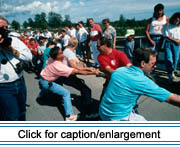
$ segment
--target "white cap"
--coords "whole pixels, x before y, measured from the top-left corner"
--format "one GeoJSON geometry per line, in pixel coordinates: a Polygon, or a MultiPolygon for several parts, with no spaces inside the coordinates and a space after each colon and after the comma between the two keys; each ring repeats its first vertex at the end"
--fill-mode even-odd
{"type": "Polygon", "coordinates": [[[127,29],[125,37],[127,38],[127,37],[131,35],[135,35],[135,30],[133,29],[127,29]]]}

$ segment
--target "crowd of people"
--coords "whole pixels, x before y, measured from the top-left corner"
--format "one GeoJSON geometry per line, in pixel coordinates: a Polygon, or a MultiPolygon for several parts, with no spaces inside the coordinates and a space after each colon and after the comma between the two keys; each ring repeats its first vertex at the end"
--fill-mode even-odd
{"type": "Polygon", "coordinates": [[[89,26],[87,30],[82,21],[78,22],[75,26],[70,25],[51,33],[47,28],[43,31],[39,30],[29,30],[19,34],[8,32],[8,22],[5,18],[0,16],[0,120],[21,121],[26,121],[26,87],[23,76],[23,72],[25,61],[32,65],[30,67],[38,76],[41,91],[37,97],[42,98],[49,92],[56,94],[63,99],[64,113],[64,117],[66,121],[74,121],[78,119],[78,115],[74,114],[72,106],[70,91],[63,86],[64,84],[72,87],[80,91],[83,101],[85,117],[90,119],[100,117],[101,120],[117,120],[140,121],[145,121],[147,120],[136,111],[138,103],[138,99],[141,95],[145,95],[152,97],[161,102],[165,101],[180,107],[180,96],[174,94],[159,86],[147,76],[155,69],[159,51],[163,49],[165,53],[165,62],[170,84],[176,78],[174,73],[177,72],[177,68],[180,52],[180,12],[174,13],[170,18],[164,14],[164,4],[157,4],[154,8],[154,14],[148,21],[145,31],[149,43],[148,48],[141,48],[135,38],[135,31],[132,29],[128,29],[125,36],[126,40],[124,44],[124,52],[116,49],[116,29],[110,23],[108,18],[102,20],[103,28],[94,22],[93,18],[88,19],[89,26]],[[97,75],[103,74],[105,81],[99,101],[99,112],[93,112],[94,104],[91,95],[91,90],[85,82],[76,76],[77,74],[88,75],[92,74],[97,75]],[[91,65],[90,60],[94,62],[91,65]],[[91,51],[93,56],[91,56],[91,51]]]}

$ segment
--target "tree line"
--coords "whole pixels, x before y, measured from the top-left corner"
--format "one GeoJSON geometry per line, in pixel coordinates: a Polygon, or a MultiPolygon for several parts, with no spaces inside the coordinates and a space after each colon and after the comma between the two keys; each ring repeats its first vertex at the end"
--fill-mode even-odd
{"type": "MultiPolygon", "coordinates": [[[[40,14],[36,14],[34,18],[35,19],[30,18],[27,20],[23,22],[23,28],[26,29],[27,27],[31,27],[33,29],[43,29],[47,28],[51,30],[53,30],[56,28],[61,28],[65,26],[66,25],[70,25],[70,24],[74,25],[74,23],[72,23],[70,19],[70,15],[65,15],[63,20],[63,18],[62,15],[54,12],[49,12],[47,16],[46,13],[42,12],[40,14]]],[[[136,35],[144,35],[144,31],[146,24],[147,26],[147,21],[146,19],[142,20],[135,20],[135,18],[131,19],[127,19],[121,14],[118,21],[111,22],[111,25],[115,27],[118,35],[123,35],[126,33],[126,29],[131,28],[131,29],[135,29],[136,33],[136,35]]],[[[11,24],[12,28],[16,30],[20,30],[20,24],[18,21],[14,20],[13,20],[11,24]]],[[[88,28],[88,19],[87,17],[86,25],[88,28]]],[[[100,24],[102,23],[100,22],[99,22],[100,24]]]]}

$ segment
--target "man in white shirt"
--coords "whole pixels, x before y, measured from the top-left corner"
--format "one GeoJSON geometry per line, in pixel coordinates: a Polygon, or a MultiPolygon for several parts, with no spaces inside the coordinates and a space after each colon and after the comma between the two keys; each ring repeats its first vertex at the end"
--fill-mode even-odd
{"type": "Polygon", "coordinates": [[[68,39],[69,41],[70,37],[66,32],[67,31],[63,29],[61,33],[62,33],[61,39],[62,43],[62,50],[64,50],[68,44],[68,39]]]}
{"type": "MultiPolygon", "coordinates": [[[[96,118],[99,115],[95,112],[91,95],[91,90],[86,84],[83,80],[74,75],[72,75],[67,78],[65,76],[63,79],[63,83],[65,84],[73,87],[81,92],[81,95],[84,100],[85,104],[85,117],[88,119],[96,118]]],[[[91,67],[87,67],[83,62],[79,61],[79,60],[74,53],[74,49],[76,49],[78,42],[79,41],[75,38],[71,38],[69,41],[68,45],[64,51],[63,52],[65,59],[64,58],[64,63],[70,67],[75,68],[73,69],[81,70],[85,71],[90,74],[98,74],[99,72],[100,71],[96,69],[91,67]]]]}
{"type": "Polygon", "coordinates": [[[23,76],[23,62],[21,61],[28,61],[32,60],[32,55],[30,51],[25,44],[15,37],[9,37],[7,32],[8,26],[8,22],[5,18],[0,16],[0,120],[11,121],[24,121],[25,119],[26,107],[26,87],[23,76]]]}
{"type": "Polygon", "coordinates": [[[84,27],[83,26],[82,22],[78,22],[80,23],[76,24],[77,34],[77,38],[79,42],[78,51],[77,51],[80,56],[81,56],[81,52],[83,55],[83,60],[85,63],[89,63],[90,53],[90,48],[88,46],[88,33],[84,27]]]}
{"type": "Polygon", "coordinates": [[[52,35],[50,31],[46,28],[45,33],[44,33],[46,38],[49,40],[52,38],[52,35]]]}

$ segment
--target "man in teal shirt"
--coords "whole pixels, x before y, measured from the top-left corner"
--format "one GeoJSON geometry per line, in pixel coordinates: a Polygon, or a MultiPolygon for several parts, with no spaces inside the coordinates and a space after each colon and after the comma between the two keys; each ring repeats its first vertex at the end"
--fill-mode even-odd
{"type": "Polygon", "coordinates": [[[145,75],[144,73],[148,74],[152,72],[154,70],[156,62],[156,55],[157,55],[156,51],[152,51],[151,49],[146,49],[138,48],[134,53],[133,61],[133,65],[129,67],[123,67],[119,68],[113,72],[108,86],[100,104],[99,112],[100,114],[101,119],[107,121],[117,120],[138,121],[146,121],[146,119],[142,116],[134,112],[133,107],[135,106],[138,99],[141,95],[145,95],[153,98],[161,102],[165,101],[171,103],[175,105],[180,106],[180,96],[175,95],[164,89],[160,87],[145,75]]]}

